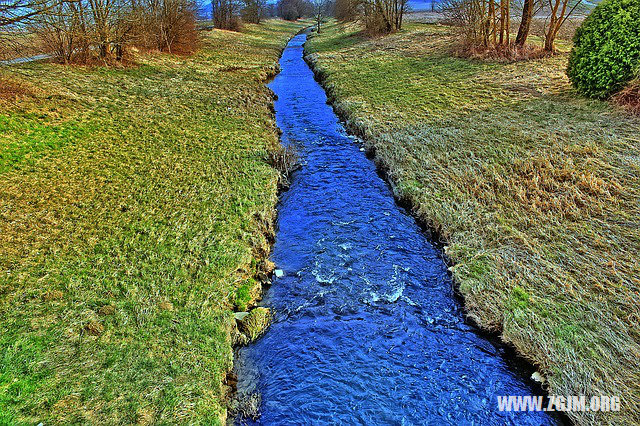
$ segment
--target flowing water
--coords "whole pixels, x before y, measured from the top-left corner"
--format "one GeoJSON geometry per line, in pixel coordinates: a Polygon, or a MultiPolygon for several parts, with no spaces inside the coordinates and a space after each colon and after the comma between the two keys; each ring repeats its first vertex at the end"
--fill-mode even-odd
{"type": "Polygon", "coordinates": [[[278,231],[271,259],[285,275],[274,280],[262,303],[275,311],[275,322],[261,339],[238,352],[239,394],[259,392],[262,398],[260,424],[344,423],[349,424],[552,424],[556,422],[544,413],[506,413],[497,411],[496,395],[526,395],[539,393],[508,365],[503,348],[488,341],[463,319],[446,266],[438,249],[430,242],[410,215],[397,205],[387,184],[379,176],[374,165],[347,133],[326,101],[326,97],[303,58],[304,33],[292,39],[280,59],[281,72],[269,86],[277,95],[276,116],[284,144],[295,144],[304,164],[295,174],[290,189],[282,195],[279,207],[278,231]]]}
{"type": "Polygon", "coordinates": [[[13,65],[31,62],[47,59],[51,58],[51,55],[45,54],[42,54],[33,56],[29,57],[26,57],[16,58],[8,60],[0,60],[0,65],[13,65]]]}

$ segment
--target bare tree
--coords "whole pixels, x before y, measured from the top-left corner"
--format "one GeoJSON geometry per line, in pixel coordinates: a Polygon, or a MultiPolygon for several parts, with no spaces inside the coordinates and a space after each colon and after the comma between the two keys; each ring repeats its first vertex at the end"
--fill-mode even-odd
{"type": "Polygon", "coordinates": [[[511,18],[512,0],[458,0],[446,0],[443,6],[443,10],[448,19],[460,29],[468,45],[486,48],[508,48],[511,44],[511,18]]]}
{"type": "Polygon", "coordinates": [[[0,29],[27,23],[33,18],[42,13],[57,6],[60,2],[54,2],[47,0],[0,0],[0,29]]]}
{"type": "Polygon", "coordinates": [[[38,15],[30,26],[58,61],[63,63],[76,62],[86,62],[95,59],[105,62],[118,61],[122,60],[128,47],[133,45],[145,49],[153,49],[170,52],[189,52],[195,49],[197,42],[197,33],[195,19],[196,8],[194,0],[63,0],[38,15]]]}
{"type": "Polygon", "coordinates": [[[211,0],[214,29],[215,28],[230,30],[238,30],[240,26],[239,14],[242,7],[241,3],[237,0],[211,0]]]}
{"type": "Polygon", "coordinates": [[[33,44],[33,39],[28,31],[29,25],[41,14],[59,5],[58,0],[54,1],[50,0],[0,0],[0,57],[16,55],[21,56],[26,52],[38,52],[33,44]]]}
{"type": "Polygon", "coordinates": [[[114,59],[118,60],[122,59],[126,45],[131,39],[134,19],[132,4],[127,0],[62,0],[49,7],[34,18],[31,27],[57,59],[65,64],[72,61],[85,62],[92,56],[96,56],[102,60],[114,59]]]}
{"type": "Polygon", "coordinates": [[[251,23],[259,24],[264,16],[266,12],[266,0],[244,0],[244,5],[241,14],[243,21],[251,23]]]}
{"type": "Polygon", "coordinates": [[[386,33],[402,29],[404,13],[408,10],[408,0],[350,0],[354,3],[349,4],[342,1],[336,4],[336,12],[345,19],[352,19],[353,14],[363,22],[367,31],[371,33],[386,33]]]}
{"type": "Polygon", "coordinates": [[[90,41],[85,6],[82,2],[69,1],[57,2],[53,7],[49,7],[32,21],[31,27],[34,32],[42,41],[46,49],[61,63],[68,63],[77,59],[84,63],[90,53],[90,41]]]}
{"type": "Polygon", "coordinates": [[[317,33],[321,33],[321,25],[328,11],[329,1],[327,0],[314,0],[312,1],[314,8],[314,17],[316,24],[317,33]]]}
{"type": "Polygon", "coordinates": [[[457,26],[463,35],[467,44],[487,47],[491,44],[498,45],[498,35],[501,43],[504,43],[504,38],[505,20],[502,15],[505,11],[504,6],[504,0],[498,6],[494,0],[446,0],[443,4],[443,11],[450,22],[457,26]],[[499,10],[499,15],[496,14],[496,10],[499,10]]]}
{"type": "Polygon", "coordinates": [[[582,4],[582,0],[547,0],[550,8],[550,12],[547,25],[545,31],[545,37],[544,50],[548,52],[555,52],[555,41],[559,31],[576,9],[582,4]]]}
{"type": "Polygon", "coordinates": [[[335,16],[337,20],[344,21],[354,21],[360,18],[360,2],[356,0],[335,0],[335,16]]]}
{"type": "Polygon", "coordinates": [[[83,5],[90,16],[90,35],[92,39],[92,44],[96,49],[100,58],[105,59],[114,54],[119,60],[123,54],[124,46],[127,42],[127,36],[130,32],[132,28],[132,10],[131,3],[125,0],[86,0],[86,2],[79,1],[76,3],[82,7],[83,5]]]}
{"type": "Polygon", "coordinates": [[[500,45],[510,45],[510,0],[500,0],[500,24],[499,41],[500,45]]]}
{"type": "Polygon", "coordinates": [[[279,16],[286,20],[296,20],[306,16],[314,16],[314,6],[310,1],[306,0],[279,0],[277,4],[277,11],[279,16]]]}
{"type": "Polygon", "coordinates": [[[171,53],[177,51],[187,52],[193,49],[197,43],[196,28],[196,3],[190,0],[144,0],[136,4],[136,20],[142,25],[137,31],[139,38],[144,40],[141,44],[146,47],[171,53]]]}
{"type": "Polygon", "coordinates": [[[520,47],[524,47],[528,37],[530,30],[531,24],[534,14],[534,4],[535,0],[524,0],[522,11],[522,15],[521,20],[516,38],[516,45],[520,47]]]}
{"type": "Polygon", "coordinates": [[[535,14],[541,10],[548,14],[547,22],[544,29],[545,38],[544,51],[553,52],[555,40],[561,27],[584,0],[523,0],[522,7],[522,16],[515,42],[511,42],[511,14],[513,0],[445,0],[443,9],[449,20],[459,28],[469,46],[499,50],[508,54],[512,53],[514,47],[520,49],[525,46],[535,14]]]}

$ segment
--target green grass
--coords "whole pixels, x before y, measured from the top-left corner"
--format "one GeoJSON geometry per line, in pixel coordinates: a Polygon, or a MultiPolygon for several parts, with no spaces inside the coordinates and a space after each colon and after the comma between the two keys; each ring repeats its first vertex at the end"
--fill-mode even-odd
{"type": "Polygon", "coordinates": [[[219,423],[225,419],[228,389],[221,383],[232,364],[233,309],[236,303],[248,304],[247,287],[264,263],[276,200],[278,174],[268,163],[268,153],[279,144],[266,81],[274,72],[280,50],[301,24],[270,21],[262,26],[246,25],[242,33],[216,31],[203,33],[203,48],[191,58],[157,54],[140,55],[138,65],[124,68],[68,67],[49,64],[30,64],[0,69],[0,359],[0,423],[35,424],[168,422],[219,423]]]}
{"type": "MultiPolygon", "coordinates": [[[[640,424],[640,371],[636,365],[640,352],[640,223],[640,121],[609,104],[580,98],[571,88],[565,73],[567,54],[527,62],[501,63],[456,58],[449,52],[456,39],[446,26],[409,23],[403,31],[385,37],[365,38],[356,25],[328,25],[323,33],[311,39],[306,47],[337,111],[347,122],[351,130],[364,136],[378,163],[387,170],[397,196],[413,205],[415,214],[438,230],[447,241],[446,252],[454,263],[453,274],[465,298],[469,316],[485,328],[497,331],[537,366],[547,379],[550,393],[565,395],[616,395],[622,398],[621,413],[569,413],[574,420],[583,423],[640,424]]],[[[563,40],[558,44],[565,52],[571,45],[563,40]]]]}

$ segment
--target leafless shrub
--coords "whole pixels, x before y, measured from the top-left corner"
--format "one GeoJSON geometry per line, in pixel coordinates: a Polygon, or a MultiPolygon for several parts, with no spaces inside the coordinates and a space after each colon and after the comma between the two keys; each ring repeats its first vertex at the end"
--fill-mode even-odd
{"type": "Polygon", "coordinates": [[[196,4],[190,0],[144,0],[136,5],[135,14],[137,24],[135,32],[136,42],[140,47],[173,53],[191,53],[197,48],[198,38],[196,24],[196,4]]]}
{"type": "Polygon", "coordinates": [[[46,48],[59,63],[80,62],[87,62],[91,55],[90,48],[90,37],[84,5],[79,2],[60,2],[37,17],[34,21],[32,28],[46,48]]]}

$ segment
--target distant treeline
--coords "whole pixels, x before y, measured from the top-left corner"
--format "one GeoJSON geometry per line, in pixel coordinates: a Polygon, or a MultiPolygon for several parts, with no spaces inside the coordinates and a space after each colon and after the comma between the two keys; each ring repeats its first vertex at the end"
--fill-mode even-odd
{"type": "Polygon", "coordinates": [[[212,0],[210,9],[214,27],[223,29],[236,30],[241,26],[242,22],[253,23],[260,23],[263,19],[277,17],[293,21],[302,18],[333,15],[334,4],[333,0],[280,0],[276,3],[269,3],[265,0],[212,0]]]}

